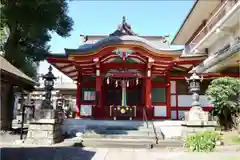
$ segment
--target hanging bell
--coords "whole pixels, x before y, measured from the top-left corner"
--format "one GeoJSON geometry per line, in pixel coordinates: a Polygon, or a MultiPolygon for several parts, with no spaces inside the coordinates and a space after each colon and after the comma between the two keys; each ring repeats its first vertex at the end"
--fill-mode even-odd
{"type": "Polygon", "coordinates": [[[137,77],[136,81],[136,85],[138,85],[139,81],[137,77]]]}
{"type": "Polygon", "coordinates": [[[127,87],[129,87],[129,81],[127,81],[127,87]]]}

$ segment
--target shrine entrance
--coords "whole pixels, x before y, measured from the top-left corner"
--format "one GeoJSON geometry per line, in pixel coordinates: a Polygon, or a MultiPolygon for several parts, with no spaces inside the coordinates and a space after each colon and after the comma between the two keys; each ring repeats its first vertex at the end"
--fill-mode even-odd
{"type": "Polygon", "coordinates": [[[144,88],[143,79],[141,78],[141,74],[139,71],[135,70],[127,70],[119,72],[118,73],[115,69],[115,73],[110,70],[106,75],[106,76],[103,83],[103,96],[103,104],[105,112],[106,113],[113,119],[119,119],[123,120],[130,119],[128,120],[137,119],[141,119],[142,117],[142,112],[144,104],[144,88]]]}

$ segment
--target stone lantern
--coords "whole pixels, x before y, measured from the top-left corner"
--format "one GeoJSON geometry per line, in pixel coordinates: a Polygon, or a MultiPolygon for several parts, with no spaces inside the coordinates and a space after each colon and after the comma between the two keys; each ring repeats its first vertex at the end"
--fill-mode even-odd
{"type": "Polygon", "coordinates": [[[45,92],[45,98],[43,102],[42,108],[47,109],[53,109],[53,107],[51,103],[51,98],[52,94],[51,93],[54,87],[54,80],[56,80],[56,78],[53,74],[52,72],[52,68],[53,67],[49,66],[48,71],[49,72],[41,77],[45,80],[44,81],[45,92]]]}
{"type": "Polygon", "coordinates": [[[190,134],[197,132],[206,131],[214,131],[217,124],[215,121],[209,121],[208,114],[208,112],[203,111],[202,107],[200,106],[199,97],[200,86],[202,81],[203,81],[203,77],[201,75],[201,77],[197,74],[196,70],[193,70],[193,73],[190,78],[185,78],[187,82],[189,85],[189,90],[192,94],[192,99],[193,101],[191,105],[192,106],[190,110],[186,112],[185,113],[185,119],[181,125],[183,126],[182,131],[182,136],[185,137],[190,134]]]}
{"type": "Polygon", "coordinates": [[[196,70],[193,70],[193,73],[190,78],[185,78],[187,82],[189,85],[189,92],[192,93],[192,102],[191,107],[192,107],[189,112],[185,112],[185,120],[190,121],[196,121],[208,120],[208,116],[206,112],[205,113],[200,105],[199,100],[199,94],[201,82],[203,81],[203,77],[201,75],[201,77],[197,74],[196,70]]]}
{"type": "Polygon", "coordinates": [[[202,76],[200,77],[196,72],[196,71],[195,69],[191,77],[189,78],[185,78],[187,82],[189,85],[189,90],[192,94],[192,98],[193,102],[192,103],[192,107],[196,106],[200,106],[199,99],[199,94],[201,82],[203,81],[203,77],[202,76]]]}
{"type": "Polygon", "coordinates": [[[59,114],[59,110],[54,110],[51,101],[51,93],[54,88],[54,80],[57,78],[53,75],[52,71],[52,67],[51,66],[47,69],[49,69],[48,73],[42,76],[44,80],[45,92],[45,99],[44,99],[40,110],[39,111],[39,116],[34,118],[36,119],[30,123],[27,136],[26,143],[32,144],[49,145],[60,142],[63,140],[63,136],[61,134],[61,129],[62,119],[60,119],[59,114]]]}

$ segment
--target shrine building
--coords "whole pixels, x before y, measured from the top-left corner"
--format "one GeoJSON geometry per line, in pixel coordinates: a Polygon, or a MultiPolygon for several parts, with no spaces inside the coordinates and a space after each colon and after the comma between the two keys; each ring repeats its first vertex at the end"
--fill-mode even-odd
{"type": "MultiPolygon", "coordinates": [[[[65,49],[65,54],[59,55],[53,55],[47,59],[50,63],[63,73],[75,81],[77,85],[76,96],[76,106],[77,112],[76,117],[98,119],[120,119],[141,120],[147,117],[148,120],[163,119],[182,119],[185,111],[190,109],[192,102],[185,77],[191,77],[189,71],[200,63],[206,58],[206,54],[197,54],[190,56],[186,56],[182,54],[182,49],[172,49],[164,36],[141,36],[133,32],[130,25],[126,21],[124,16],[122,22],[118,27],[116,31],[106,36],[84,36],[84,43],[76,49],[65,49]]],[[[201,87],[200,100],[201,105],[205,111],[211,110],[213,106],[208,101],[204,94],[210,81],[214,78],[214,74],[203,74],[204,80],[201,87]]]]}

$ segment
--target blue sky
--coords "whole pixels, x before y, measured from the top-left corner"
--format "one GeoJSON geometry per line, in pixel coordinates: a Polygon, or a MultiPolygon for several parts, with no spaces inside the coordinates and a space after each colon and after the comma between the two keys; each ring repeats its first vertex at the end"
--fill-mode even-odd
{"type": "Polygon", "coordinates": [[[187,14],[190,10],[193,5],[194,0],[173,0],[145,1],[79,1],[76,0],[69,3],[69,16],[73,18],[74,22],[73,30],[70,37],[62,38],[55,34],[53,34],[51,42],[49,43],[51,46],[51,52],[56,53],[60,53],[64,52],[64,48],[76,48],[79,46],[81,39],[79,35],[81,34],[88,35],[107,35],[113,32],[122,21],[122,16],[126,16],[127,23],[131,25],[134,32],[140,35],[156,35],[156,36],[169,34],[172,38],[174,36],[183,22],[187,14]]]}
{"type": "MultiPolygon", "coordinates": [[[[73,18],[74,23],[73,30],[70,37],[64,38],[60,37],[56,34],[52,34],[52,39],[50,43],[51,46],[50,51],[53,53],[64,53],[64,48],[76,48],[80,45],[81,41],[80,34],[89,35],[107,35],[111,33],[116,30],[118,25],[122,22],[122,16],[126,16],[127,23],[131,25],[133,31],[139,35],[146,36],[159,36],[168,34],[172,37],[175,35],[193,5],[194,0],[179,0],[173,1],[174,0],[145,1],[84,1],[76,0],[69,3],[69,16],[73,18]]],[[[49,65],[45,61],[40,63],[39,73],[46,73],[49,65]]],[[[63,77],[64,81],[71,81],[69,78],[54,68],[54,74],[59,77],[63,77]]]]}

